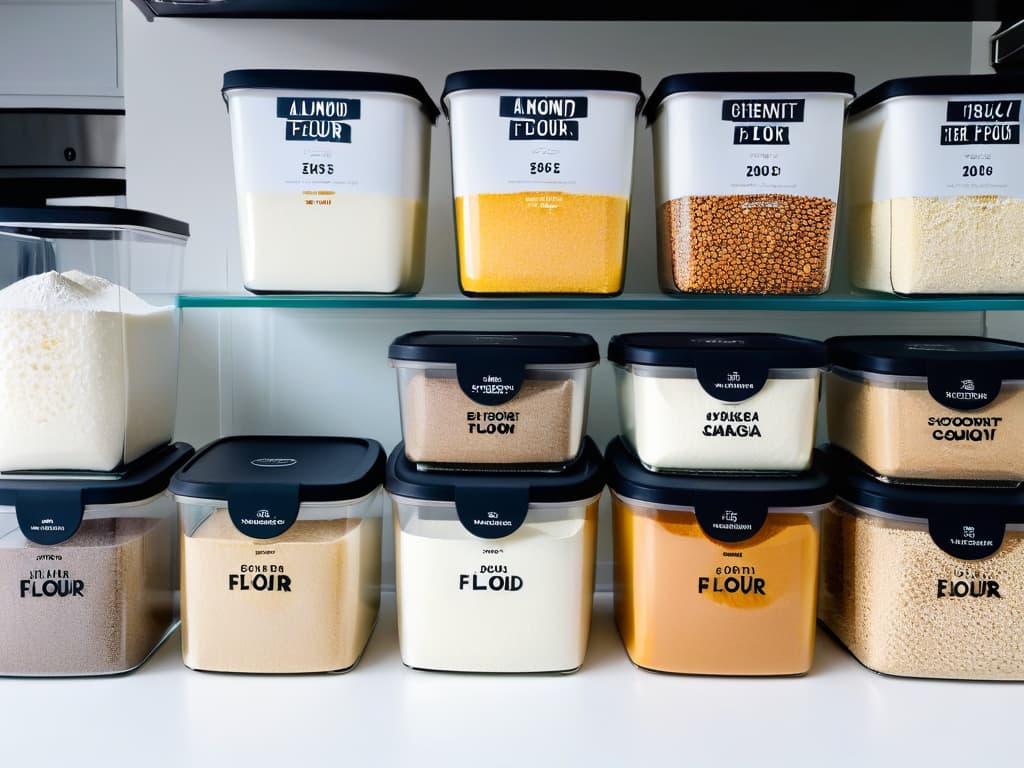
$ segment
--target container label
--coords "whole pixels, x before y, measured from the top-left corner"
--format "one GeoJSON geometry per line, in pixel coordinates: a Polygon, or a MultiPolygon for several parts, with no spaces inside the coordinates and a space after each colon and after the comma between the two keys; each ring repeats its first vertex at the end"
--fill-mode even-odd
{"type": "Polygon", "coordinates": [[[576,96],[502,96],[499,100],[499,117],[510,118],[508,136],[509,141],[578,141],[580,136],[580,120],[587,118],[588,106],[588,97],[576,96]]]}
{"type": "Polygon", "coordinates": [[[998,579],[997,575],[982,568],[966,565],[958,565],[943,577],[939,577],[936,581],[936,599],[980,598],[985,599],[1003,599],[1005,589],[998,579]]]}
{"type": "Polygon", "coordinates": [[[352,128],[347,121],[361,119],[361,99],[329,99],[310,97],[277,97],[276,112],[278,118],[285,120],[285,141],[312,141],[336,143],[352,143],[352,128]]]}
{"type": "Polygon", "coordinates": [[[697,577],[697,594],[715,597],[734,595],[757,596],[768,597],[766,579],[757,574],[756,566],[738,565],[718,566],[713,574],[697,577]]]}
{"type": "Polygon", "coordinates": [[[750,539],[760,531],[767,519],[767,507],[749,502],[721,502],[711,499],[694,505],[696,519],[705,535],[714,540],[726,543],[738,543],[750,539]]]}
{"type": "Polygon", "coordinates": [[[710,411],[706,413],[702,433],[703,437],[723,437],[758,438],[762,437],[759,411],[724,411],[710,411]]]}
{"type": "Polygon", "coordinates": [[[84,511],[81,488],[73,488],[51,491],[19,494],[15,503],[17,521],[22,534],[31,542],[42,545],[55,545],[66,541],[74,536],[81,524],[84,511]]]}
{"type": "Polygon", "coordinates": [[[965,366],[949,367],[933,363],[928,369],[927,380],[929,393],[935,401],[948,408],[960,411],[974,411],[991,405],[998,398],[1002,382],[1000,375],[986,371],[965,366]]]}
{"type": "MultiPolygon", "coordinates": [[[[946,553],[961,560],[979,560],[995,554],[1001,547],[1005,531],[1005,523],[1000,521],[972,518],[970,522],[938,516],[929,519],[929,532],[934,542],[946,553]]],[[[953,597],[961,588],[947,583],[944,588],[953,597]]],[[[942,590],[943,586],[941,581],[938,589],[942,590]]]]}
{"type": "MultiPolygon", "coordinates": [[[[256,483],[232,492],[228,500],[228,513],[237,530],[250,538],[259,539],[270,539],[285,533],[297,520],[299,508],[299,489],[297,485],[278,484],[273,482],[271,474],[266,483],[256,483]]],[[[275,472],[274,468],[266,468],[267,473],[275,472]]]]}
{"type": "Polygon", "coordinates": [[[227,579],[227,590],[234,592],[269,592],[288,593],[293,591],[293,582],[291,576],[286,573],[284,565],[269,563],[244,563],[239,565],[236,571],[228,574],[227,579]]]}
{"type": "Polygon", "coordinates": [[[30,570],[18,583],[18,594],[20,599],[79,598],[86,596],[86,585],[84,580],[74,576],[70,570],[55,565],[54,561],[59,561],[63,558],[59,555],[36,555],[37,567],[30,570]],[[47,561],[47,567],[41,567],[41,560],[47,561]]]}
{"type": "MultiPolygon", "coordinates": [[[[482,351],[472,359],[459,362],[456,371],[458,382],[464,394],[475,403],[490,406],[501,405],[510,401],[518,394],[525,377],[525,365],[521,362],[507,359],[507,353],[493,353],[489,351],[482,351]]],[[[491,421],[467,419],[468,423],[485,424],[498,424],[497,418],[491,421]]],[[[514,414],[515,418],[501,420],[510,424],[518,420],[518,414],[514,414]]],[[[470,433],[480,432],[471,428],[470,433]]]]}
{"type": "Polygon", "coordinates": [[[940,146],[1001,144],[1020,144],[1020,99],[1003,99],[1001,100],[965,101],[948,101],[946,107],[946,123],[940,126],[940,146]]]}
{"type": "Polygon", "coordinates": [[[771,100],[723,100],[722,105],[722,120],[735,123],[740,122],[749,124],[736,126],[733,131],[733,145],[790,145],[790,131],[788,126],[779,123],[803,122],[805,99],[771,100]]]}
{"type": "Polygon", "coordinates": [[[455,501],[457,514],[462,525],[472,536],[484,539],[500,539],[515,533],[525,521],[529,505],[529,489],[525,487],[515,488],[475,488],[470,486],[456,488],[455,501]]]}
{"type": "Polygon", "coordinates": [[[761,391],[767,382],[769,371],[767,366],[742,362],[742,356],[738,355],[733,356],[715,355],[699,361],[696,367],[698,381],[705,392],[717,400],[725,402],[739,402],[749,399],[761,391]]]}
{"type": "Polygon", "coordinates": [[[518,592],[524,587],[524,578],[511,572],[508,565],[500,564],[482,564],[474,572],[458,574],[458,591],[485,592],[518,592]]]}

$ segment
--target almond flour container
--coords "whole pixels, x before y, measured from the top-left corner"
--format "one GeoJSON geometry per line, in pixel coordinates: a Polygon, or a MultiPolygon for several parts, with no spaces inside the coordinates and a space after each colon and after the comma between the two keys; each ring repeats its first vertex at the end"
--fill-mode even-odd
{"type": "Polygon", "coordinates": [[[107,675],[127,672],[140,667],[178,625],[177,594],[177,521],[174,502],[166,492],[171,475],[193,455],[192,447],[179,443],[155,451],[116,478],[39,476],[34,479],[0,479],[0,675],[37,677],[107,675]]]}
{"type": "Polygon", "coordinates": [[[829,286],[839,184],[845,106],[854,94],[854,75],[834,72],[735,72],[676,74],[661,80],[643,111],[653,131],[660,284],[666,293],[769,294],[822,294],[829,286]]]}
{"type": "Polygon", "coordinates": [[[228,437],[210,444],[174,477],[170,486],[178,501],[182,525],[182,652],[185,665],[196,670],[245,673],[310,673],[347,671],[358,662],[375,626],[380,600],[382,514],[385,453],[377,441],[344,437],[228,437]]]}
{"type": "Polygon", "coordinates": [[[404,665],[427,670],[497,673],[571,672],[582,666],[588,645],[593,592],[598,502],[604,486],[600,451],[588,437],[581,458],[561,473],[420,471],[406,457],[401,444],[390,454],[386,486],[393,500],[399,642],[404,665]]]}
{"type": "Polygon", "coordinates": [[[810,467],[815,440],[821,373],[826,364],[825,346],[818,341],[774,334],[730,334],[635,333],[613,336],[608,347],[608,359],[615,364],[623,442],[646,468],[657,471],[759,471],[798,472],[810,467]]]}
{"type": "Polygon", "coordinates": [[[850,279],[855,285],[869,290],[906,295],[935,294],[1024,293],[1024,155],[1021,151],[1021,102],[1024,97],[1024,75],[1004,74],[915,77],[887,81],[860,96],[850,106],[845,140],[844,179],[849,216],[850,279]]]}
{"type": "Polygon", "coordinates": [[[902,486],[884,483],[851,467],[837,471],[838,497],[824,517],[819,611],[821,620],[862,664],[876,671],[897,676],[975,680],[1024,680],[1024,503],[1024,495],[1016,488],[955,488],[931,485],[902,486]]]}
{"type": "Polygon", "coordinates": [[[533,294],[615,295],[622,291],[625,268],[636,118],[643,101],[640,76],[626,71],[513,69],[464,71],[447,76],[441,104],[451,123],[452,170],[460,287],[468,295],[533,294]]]}
{"type": "Polygon", "coordinates": [[[831,365],[825,386],[829,439],[833,445],[851,454],[877,474],[891,480],[940,480],[1021,482],[1024,478],[1024,453],[1019,449],[1024,442],[1024,345],[1007,341],[961,336],[866,336],[833,338],[827,341],[831,365]]]}
{"type": "Polygon", "coordinates": [[[599,350],[593,338],[585,334],[536,332],[496,333],[425,331],[399,336],[389,348],[389,359],[397,374],[405,454],[421,468],[499,469],[503,468],[559,470],[577,458],[583,447],[592,368],[599,362],[599,350]]]}
{"type": "Polygon", "coordinates": [[[431,129],[440,112],[417,79],[400,75],[368,72],[312,70],[238,70],[225,73],[222,91],[230,117],[244,285],[253,293],[417,293],[423,281],[431,129]]]}
{"type": "Polygon", "coordinates": [[[832,486],[820,455],[811,471],[791,476],[768,477],[761,475],[666,475],[647,471],[627,450],[618,437],[610,443],[605,455],[614,519],[615,616],[620,635],[631,660],[641,668],[665,672],[712,675],[800,675],[809,671],[813,661],[819,554],[819,528],[822,509],[833,500],[832,486]]]}

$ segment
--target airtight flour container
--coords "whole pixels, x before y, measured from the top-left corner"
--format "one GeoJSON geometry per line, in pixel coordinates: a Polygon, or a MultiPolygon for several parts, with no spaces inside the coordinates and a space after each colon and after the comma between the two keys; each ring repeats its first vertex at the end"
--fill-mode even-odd
{"type": "Polygon", "coordinates": [[[119,479],[75,478],[0,479],[0,659],[0,676],[79,676],[123,673],[139,667],[177,626],[177,562],[178,528],[174,502],[166,492],[171,475],[194,453],[189,445],[171,444],[136,463],[119,479]]]}
{"type": "Polygon", "coordinates": [[[580,667],[586,654],[591,616],[598,503],[603,487],[600,452],[588,437],[582,456],[562,473],[515,472],[469,473],[418,470],[399,444],[388,459],[387,489],[392,496],[395,526],[398,623],[401,657],[406,666],[430,670],[501,673],[569,672],[580,667]]]}
{"type": "Polygon", "coordinates": [[[462,71],[446,78],[442,102],[451,127],[452,170],[460,286],[466,294],[616,294],[623,290],[636,117],[643,103],[640,76],[619,71],[517,69],[462,71]]]}
{"type": "Polygon", "coordinates": [[[404,449],[409,459],[421,467],[499,468],[504,467],[557,469],[576,459],[583,447],[592,368],[599,362],[599,350],[593,338],[585,334],[542,332],[490,333],[429,331],[406,334],[396,339],[389,348],[390,363],[397,371],[404,449]]]}
{"type": "Polygon", "coordinates": [[[185,665],[196,670],[247,673],[306,673],[347,671],[358,662],[375,625],[380,601],[382,512],[385,453],[374,440],[342,437],[230,437],[210,444],[175,476],[170,486],[179,504],[182,526],[182,652],[185,665]]]}
{"type": "Polygon", "coordinates": [[[854,94],[854,76],[835,72],[736,72],[676,74],[661,80],[644,109],[653,133],[660,284],[667,293],[771,294],[821,294],[829,286],[839,186],[845,106],[854,94]]]}
{"type": "Polygon", "coordinates": [[[819,618],[862,664],[876,671],[898,676],[984,680],[1024,680],[1024,523],[1024,497],[1018,488],[960,488],[922,484],[913,486],[886,484],[852,468],[837,472],[838,498],[824,516],[819,618]]]}
{"type": "Polygon", "coordinates": [[[0,208],[0,256],[16,279],[0,291],[0,471],[37,470],[69,470],[109,472],[171,441],[175,419],[178,370],[178,312],[175,299],[180,288],[181,266],[189,230],[185,223],[144,212],[113,208],[46,207],[42,208],[0,208]]]}
{"type": "Polygon", "coordinates": [[[828,430],[831,443],[856,457],[876,473],[890,479],[989,481],[1024,481],[1024,454],[1020,449],[1024,436],[1024,345],[1007,341],[970,337],[914,336],[835,337],[827,342],[832,365],[826,384],[828,430]]]}
{"type": "Polygon", "coordinates": [[[1020,223],[1024,217],[1024,154],[1020,151],[1021,101],[1024,96],[1024,76],[1017,74],[913,77],[888,81],[863,94],[850,105],[846,136],[844,182],[849,213],[850,280],[856,285],[869,290],[900,294],[1016,293],[1024,291],[1024,240],[1020,223]]]}
{"type": "Polygon", "coordinates": [[[440,112],[418,80],[406,76],[367,72],[312,70],[236,70],[224,74],[223,91],[230,118],[244,285],[251,292],[416,293],[423,283],[430,130],[440,112]]]}
{"type": "Polygon", "coordinates": [[[805,473],[788,476],[741,475],[667,475],[646,470],[616,437],[608,447],[605,458],[613,504],[615,617],[621,638],[632,661],[639,667],[662,672],[720,675],[798,675],[808,672],[813,661],[819,552],[819,529],[822,510],[834,497],[822,457],[805,473]]]}
{"type": "Polygon", "coordinates": [[[825,346],[819,341],[773,334],[691,334],[669,333],[633,333],[614,336],[608,346],[608,359],[615,364],[622,437],[627,447],[649,470],[715,470],[800,471],[810,467],[815,438],[821,373],[826,363],[825,346]]]}

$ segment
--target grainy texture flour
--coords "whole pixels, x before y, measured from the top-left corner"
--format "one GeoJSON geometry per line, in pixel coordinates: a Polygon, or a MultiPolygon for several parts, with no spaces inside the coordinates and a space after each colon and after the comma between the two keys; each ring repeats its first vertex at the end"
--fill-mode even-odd
{"type": "Polygon", "coordinates": [[[340,671],[352,667],[362,654],[376,620],[380,597],[382,519],[378,517],[296,521],[283,535],[267,540],[254,540],[237,531],[226,509],[217,509],[188,536],[183,530],[182,563],[182,650],[185,664],[190,668],[211,671],[263,673],[298,673],[340,671]]]}
{"type": "Polygon", "coordinates": [[[174,518],[124,518],[84,519],[77,533],[68,541],[56,546],[42,546],[27,541],[16,527],[0,538],[0,674],[42,676],[110,674],[130,670],[142,663],[170,629],[175,619],[173,561],[176,538],[174,518]]]}
{"type": "Polygon", "coordinates": [[[946,554],[933,541],[923,521],[902,523],[887,520],[837,501],[825,514],[823,526],[822,571],[820,618],[863,664],[879,672],[913,677],[1004,680],[1024,680],[1024,532],[1007,530],[1000,551],[980,561],[961,561],[946,554]],[[979,596],[939,596],[939,582],[998,582],[998,597],[990,596],[987,589],[979,596]]]}

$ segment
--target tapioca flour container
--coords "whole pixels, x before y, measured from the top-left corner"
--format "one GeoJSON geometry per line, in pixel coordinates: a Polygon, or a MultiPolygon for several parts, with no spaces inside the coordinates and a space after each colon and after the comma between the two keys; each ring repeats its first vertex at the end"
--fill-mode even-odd
{"type": "Polygon", "coordinates": [[[768,294],[821,294],[829,285],[839,187],[845,107],[854,94],[854,75],[835,72],[733,72],[674,74],[661,80],[643,110],[653,134],[660,286],[667,293],[768,294]]]}
{"type": "Polygon", "coordinates": [[[983,680],[1024,680],[1024,496],[1018,488],[961,488],[923,484],[908,486],[882,482],[853,468],[837,471],[837,500],[824,514],[819,614],[822,621],[862,664],[881,673],[911,677],[983,680]]]}
{"type": "Polygon", "coordinates": [[[823,342],[775,334],[693,334],[664,332],[614,335],[608,345],[608,358],[615,366],[622,439],[647,469],[675,471],[764,471],[797,472],[810,467],[815,439],[821,375],[827,359],[823,342]]]}
{"type": "Polygon", "coordinates": [[[128,672],[140,667],[178,625],[177,594],[178,523],[174,501],[166,492],[171,475],[193,455],[192,447],[182,443],[165,446],[136,463],[118,479],[40,477],[36,479],[0,479],[0,649],[0,675],[40,677],[106,675],[128,672]]]}
{"type": "Polygon", "coordinates": [[[230,118],[244,286],[253,293],[416,293],[423,281],[431,130],[440,112],[419,81],[408,76],[370,72],[312,70],[238,70],[225,73],[222,90],[230,118]]]}
{"type": "Polygon", "coordinates": [[[906,295],[1000,293],[1024,293],[1024,228],[1024,154],[1021,150],[1021,102],[1024,97],[1024,74],[911,77],[887,81],[858,97],[849,107],[845,141],[844,182],[849,221],[850,282],[869,290],[906,295]]]}
{"type": "Polygon", "coordinates": [[[422,468],[530,468],[558,470],[576,459],[584,444],[591,373],[601,357],[595,340],[587,334],[546,332],[482,333],[454,331],[420,331],[398,337],[389,347],[389,359],[397,374],[404,446],[407,457],[422,468]]]}
{"type": "Polygon", "coordinates": [[[441,103],[451,125],[452,171],[460,287],[466,294],[572,294],[613,295],[622,291],[625,267],[636,119],[643,102],[640,76],[626,71],[513,69],[461,71],[447,76],[441,103]]]}
{"type": "Polygon", "coordinates": [[[606,473],[613,504],[615,617],[619,632],[631,660],[639,667],[662,672],[714,675],[800,675],[809,671],[813,663],[819,555],[819,530],[822,511],[834,497],[824,458],[819,456],[811,470],[790,476],[767,476],[754,474],[670,475],[648,471],[629,453],[619,438],[612,440],[606,452],[606,473]]]}
{"type": "Polygon", "coordinates": [[[579,460],[561,473],[515,472],[472,473],[417,470],[399,444],[388,459],[387,488],[393,501],[399,641],[402,660],[409,667],[430,670],[499,673],[571,672],[582,666],[588,645],[593,592],[598,502],[604,486],[600,452],[589,438],[579,460]]]}
{"type": "Polygon", "coordinates": [[[827,341],[831,366],[825,385],[829,442],[851,454],[877,474],[892,480],[945,480],[1021,482],[1024,478],[1024,344],[980,337],[951,336],[866,336],[832,338],[827,341]]]}
{"type": "Polygon", "coordinates": [[[56,206],[32,208],[0,208],[0,301],[0,472],[55,470],[111,472],[172,440],[176,413],[179,343],[179,311],[176,305],[189,226],[183,222],[147,212],[126,209],[56,206]]]}
{"type": "Polygon", "coordinates": [[[170,486],[179,504],[183,535],[181,566],[182,653],[185,665],[196,670],[247,673],[306,673],[346,671],[357,664],[375,626],[380,598],[383,484],[386,455],[377,441],[345,437],[244,437],[225,438],[206,447],[174,477],[170,486]]]}

